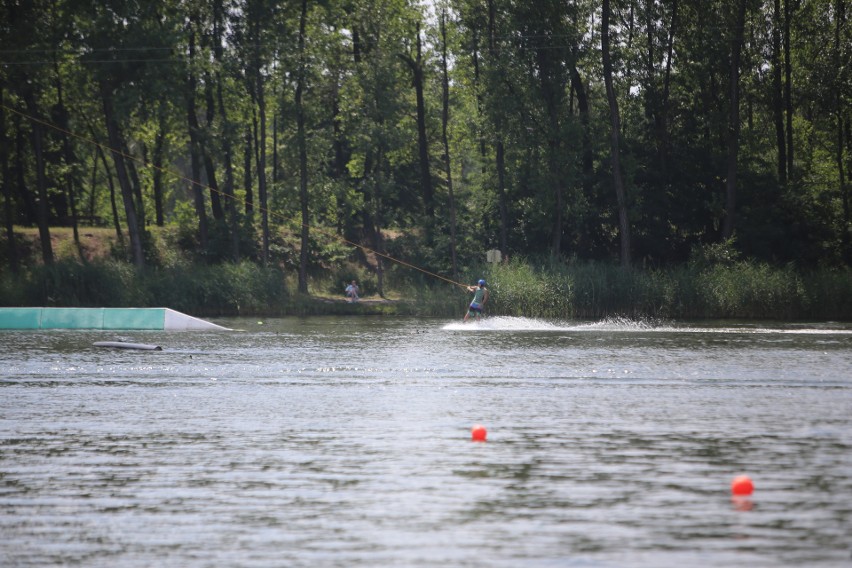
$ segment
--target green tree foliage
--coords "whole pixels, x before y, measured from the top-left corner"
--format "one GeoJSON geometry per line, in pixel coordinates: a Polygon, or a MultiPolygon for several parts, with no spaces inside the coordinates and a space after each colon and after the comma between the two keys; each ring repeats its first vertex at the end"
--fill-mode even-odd
{"type": "Polygon", "coordinates": [[[477,264],[491,247],[515,255],[612,262],[632,258],[634,264],[658,266],[686,263],[693,249],[729,241],[743,258],[781,265],[848,265],[852,257],[850,182],[852,163],[852,31],[847,0],[614,0],[608,4],[608,57],[614,100],[607,99],[601,50],[601,3],[584,0],[528,2],[517,0],[320,0],[284,3],[267,0],[168,0],[161,2],[70,0],[3,1],[0,5],[0,74],[4,220],[42,228],[42,245],[49,247],[49,226],[100,222],[127,234],[126,256],[138,266],[157,264],[147,227],[181,223],[182,242],[207,263],[251,260],[300,271],[300,291],[307,291],[306,277],[341,264],[339,243],[353,244],[346,260],[374,270],[380,294],[389,256],[444,275],[477,264]],[[614,186],[611,108],[619,109],[620,201],[614,186]],[[448,123],[443,124],[445,71],[448,123]],[[446,12],[446,34],[438,25],[446,12]]]}

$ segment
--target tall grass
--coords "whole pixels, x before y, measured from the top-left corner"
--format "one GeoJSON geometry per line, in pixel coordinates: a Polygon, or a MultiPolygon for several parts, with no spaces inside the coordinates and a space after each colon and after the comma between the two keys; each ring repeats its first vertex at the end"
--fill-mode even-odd
{"type": "Polygon", "coordinates": [[[274,268],[263,268],[249,262],[236,264],[206,265],[185,264],[162,268],[150,268],[141,273],[127,263],[112,261],[86,263],[64,260],[50,265],[39,265],[16,276],[7,274],[0,281],[0,293],[3,305],[12,306],[115,307],[168,307],[197,315],[225,315],[285,313],[290,295],[284,285],[283,272],[274,268]]]}
{"type": "Polygon", "coordinates": [[[801,285],[803,297],[802,306],[804,313],[799,318],[810,318],[822,320],[834,320],[847,321],[852,319],[852,270],[848,269],[840,270],[822,270],[808,273],[803,276],[801,285]]]}
{"type": "Polygon", "coordinates": [[[286,311],[289,294],[285,285],[283,272],[276,268],[264,268],[249,262],[243,262],[238,264],[192,265],[152,271],[143,277],[143,284],[148,295],[146,303],[167,306],[177,310],[200,315],[240,315],[282,313],[286,311]]]}
{"type": "Polygon", "coordinates": [[[483,267],[482,273],[487,275],[492,299],[488,308],[489,314],[563,319],[616,317],[784,319],[788,320],[811,319],[852,320],[852,272],[848,269],[826,269],[805,273],[795,270],[792,266],[774,267],[767,264],[747,261],[715,265],[692,264],[656,270],[624,269],[616,265],[601,263],[558,263],[514,261],[509,264],[483,267]]]}
{"type": "MultiPolygon", "coordinates": [[[[511,263],[476,267],[463,276],[463,283],[486,278],[491,295],[485,314],[555,319],[597,319],[612,317],[690,319],[721,318],[852,321],[852,269],[821,269],[803,273],[791,266],[775,267],[757,262],[695,263],[655,270],[626,270],[616,265],[591,262],[570,263],[513,259],[511,263]]],[[[388,273],[385,290],[401,301],[369,307],[334,301],[345,278],[358,277],[368,290],[375,285],[368,274],[345,271],[316,281],[311,288],[331,293],[332,299],[303,297],[289,293],[296,283],[278,268],[263,268],[251,263],[209,265],[181,264],[165,268],[149,268],[140,273],[127,263],[112,261],[85,263],[64,259],[49,266],[35,266],[15,276],[7,272],[0,275],[0,304],[8,306],[120,307],[164,306],[196,315],[371,314],[398,314],[441,317],[462,317],[472,294],[458,287],[421,276],[399,277],[388,273]]]]}
{"type": "Polygon", "coordinates": [[[575,315],[576,279],[571,278],[560,266],[536,266],[527,262],[515,262],[508,264],[501,264],[490,266],[484,270],[490,291],[489,313],[500,313],[505,315],[544,318],[569,318],[575,315]]]}
{"type": "Polygon", "coordinates": [[[700,284],[701,298],[705,311],[717,317],[746,318],[764,319],[769,318],[792,319],[799,317],[804,313],[803,307],[807,303],[801,278],[791,268],[772,268],[766,264],[741,261],[729,266],[715,266],[699,273],[697,279],[700,284]]]}

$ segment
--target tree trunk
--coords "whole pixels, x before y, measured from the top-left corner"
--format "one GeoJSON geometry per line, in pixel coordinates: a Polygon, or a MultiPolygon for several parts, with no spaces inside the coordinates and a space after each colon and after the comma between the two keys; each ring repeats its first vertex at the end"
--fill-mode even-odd
{"type": "Polygon", "coordinates": [[[261,216],[262,246],[262,260],[265,266],[269,259],[270,237],[268,199],[266,170],[266,113],[265,96],[263,90],[263,79],[259,70],[256,77],[258,93],[257,101],[259,118],[259,132],[255,144],[255,151],[257,155],[257,172],[259,205],[261,216]]]}
{"type": "Polygon", "coordinates": [[[577,98],[577,104],[582,130],[582,165],[583,179],[582,184],[584,195],[591,195],[594,173],[594,157],[592,149],[590,122],[589,102],[587,93],[581,77],[578,70],[573,64],[570,71],[572,85],[577,98]]]}
{"type": "Polygon", "coordinates": [[[116,201],[114,181],[106,156],[99,144],[97,150],[98,155],[102,161],[105,169],[105,173],[108,184],[113,225],[119,245],[123,248],[125,244],[124,240],[124,236],[121,228],[119,215],[116,201]]]}
{"type": "Polygon", "coordinates": [[[793,0],[784,0],[784,6],[784,59],[785,77],[784,94],[786,114],[786,130],[787,142],[786,146],[787,168],[787,178],[792,177],[794,172],[793,168],[794,160],[793,131],[792,81],[791,39],[790,28],[793,8],[791,4],[793,0]]]}
{"type": "Polygon", "coordinates": [[[126,167],[125,160],[119,149],[125,147],[122,134],[117,123],[113,107],[111,90],[106,83],[100,82],[100,89],[109,140],[109,146],[112,152],[117,177],[123,200],[131,248],[132,261],[137,268],[142,269],[145,264],[141,241],[141,237],[132,188],[126,167]]]}
{"type": "Polygon", "coordinates": [[[550,49],[536,49],[536,56],[539,74],[541,96],[544,102],[548,118],[548,123],[545,129],[547,137],[547,160],[549,175],[549,181],[554,191],[554,212],[552,246],[551,252],[554,258],[559,258],[561,253],[564,208],[563,199],[564,194],[562,168],[563,158],[561,154],[560,120],[559,110],[563,102],[562,96],[565,91],[565,85],[560,75],[561,63],[553,60],[550,49]]]}
{"type": "Polygon", "coordinates": [[[660,116],[658,124],[658,152],[661,171],[662,175],[667,177],[669,154],[669,132],[668,125],[669,105],[670,83],[672,64],[674,39],[678,22],[677,18],[678,0],[672,0],[671,22],[669,32],[667,44],[667,55],[662,96],[660,104],[660,116]]]}
{"type": "MultiPolygon", "coordinates": [[[[384,291],[384,257],[377,254],[376,259],[377,289],[377,293],[381,298],[385,298],[384,291]]],[[[375,231],[375,244],[376,250],[384,250],[382,233],[380,227],[376,224],[375,231]]]]}
{"type": "Polygon", "coordinates": [[[402,56],[411,69],[413,76],[413,85],[415,89],[418,139],[418,150],[420,170],[421,186],[426,212],[431,222],[434,217],[434,199],[429,162],[428,145],[426,126],[426,118],[424,92],[424,76],[422,56],[422,47],[420,35],[420,22],[416,26],[416,58],[414,59],[407,55],[402,56]]]}
{"type": "MultiPolygon", "coordinates": [[[[844,218],[843,219],[843,230],[845,235],[844,240],[847,244],[845,259],[848,264],[852,265],[852,229],[852,208],[850,192],[852,188],[847,176],[847,182],[842,189],[842,197],[844,218]]],[[[852,173],[852,113],[847,111],[843,113],[845,117],[843,121],[844,142],[846,161],[845,165],[846,171],[852,173]]]]}
{"type": "Polygon", "coordinates": [[[211,212],[214,219],[220,221],[224,219],[224,212],[221,203],[221,191],[218,185],[215,167],[209,149],[202,145],[201,150],[210,197],[211,205],[211,212]]]}
{"type": "Polygon", "coordinates": [[[9,143],[7,139],[7,134],[4,97],[5,89],[2,76],[0,76],[0,165],[2,177],[0,188],[4,197],[5,215],[5,224],[7,240],[7,254],[11,271],[17,274],[19,270],[19,262],[18,253],[14,231],[14,218],[13,203],[11,197],[11,190],[9,160],[9,143]]]}
{"type": "MultiPolygon", "coordinates": [[[[852,251],[852,247],[850,247],[850,206],[848,192],[846,186],[846,180],[845,167],[843,158],[844,150],[844,122],[842,114],[838,113],[837,122],[837,141],[836,162],[838,170],[838,177],[839,191],[841,198],[843,212],[841,240],[844,256],[848,256],[852,251]]],[[[839,107],[840,101],[839,91],[837,97],[839,107]]]]}
{"type": "Polygon", "coordinates": [[[728,240],[734,235],[736,209],[739,137],[740,127],[739,100],[739,77],[741,53],[743,43],[746,6],[746,0],[739,0],[736,24],[732,40],[729,81],[729,90],[730,106],[727,136],[727,145],[728,149],[727,158],[726,197],[725,215],[722,232],[722,240],[728,240]]]}
{"type": "Polygon", "coordinates": [[[610,134],[611,156],[613,182],[616,194],[619,222],[621,249],[620,253],[621,265],[626,268],[631,267],[631,240],[625,192],[620,163],[620,120],[618,104],[613,84],[609,37],[610,0],[603,0],[603,8],[601,30],[601,41],[604,78],[610,113],[611,130],[610,134]]]}
{"type": "Polygon", "coordinates": [[[25,85],[23,94],[29,113],[32,118],[31,124],[32,132],[32,143],[36,165],[37,195],[37,219],[43,260],[45,264],[52,264],[54,259],[49,228],[49,205],[44,155],[44,136],[42,124],[34,93],[30,85],[25,85]]]}
{"type": "Polygon", "coordinates": [[[194,30],[190,29],[189,34],[189,63],[187,72],[186,103],[190,151],[191,172],[190,189],[192,193],[196,214],[198,218],[200,248],[202,254],[206,254],[208,250],[208,227],[203,187],[200,180],[201,170],[200,128],[198,122],[196,104],[196,80],[193,68],[195,57],[195,35],[194,30]]]}
{"type": "Polygon", "coordinates": [[[224,103],[221,70],[223,63],[223,49],[222,44],[223,24],[222,20],[224,10],[221,0],[216,0],[213,7],[214,13],[214,58],[217,64],[216,76],[217,96],[223,127],[222,143],[224,152],[225,166],[225,181],[224,196],[227,201],[226,206],[231,226],[231,236],[232,258],[234,262],[240,262],[240,220],[237,207],[233,166],[233,150],[232,145],[233,127],[230,122],[227,112],[227,108],[224,103]]]}
{"type": "Polygon", "coordinates": [[[843,73],[843,67],[841,63],[843,55],[843,28],[846,24],[846,8],[844,0],[835,0],[835,31],[833,55],[834,61],[834,68],[837,74],[835,92],[837,131],[836,163],[838,171],[838,177],[839,191],[843,208],[843,213],[841,239],[843,254],[847,261],[852,251],[850,244],[850,207],[847,189],[844,159],[844,132],[849,128],[844,126],[844,116],[846,115],[842,93],[843,73]]]}
{"type": "Polygon", "coordinates": [[[337,180],[343,180],[346,172],[346,165],[348,161],[346,147],[344,140],[344,135],[342,127],[343,121],[340,110],[340,87],[341,77],[340,71],[335,60],[334,76],[332,80],[332,115],[331,119],[333,135],[332,145],[334,158],[331,170],[331,178],[337,180]]]}
{"type": "MultiPolygon", "coordinates": [[[[92,140],[95,141],[95,148],[96,156],[92,158],[94,161],[101,160],[105,170],[105,174],[109,189],[109,194],[113,226],[116,233],[116,238],[121,248],[125,248],[125,242],[123,233],[121,228],[119,215],[116,200],[113,176],[108,163],[104,149],[106,145],[98,141],[98,136],[93,125],[89,124],[89,128],[92,140]]],[[[94,194],[95,177],[93,172],[93,189],[92,193],[94,194]]],[[[92,201],[91,206],[93,212],[94,210],[94,204],[92,201]]]]}
{"type": "Polygon", "coordinates": [[[269,217],[266,172],[266,109],[264,89],[264,81],[261,68],[259,37],[259,22],[253,22],[255,43],[254,50],[254,101],[258,110],[259,130],[255,142],[255,150],[257,161],[258,195],[261,218],[262,244],[262,260],[264,265],[268,264],[270,243],[269,217]]]}
{"type": "Polygon", "coordinates": [[[277,187],[279,179],[279,167],[278,144],[279,126],[278,115],[280,111],[280,106],[273,114],[272,148],[272,165],[271,170],[273,187],[277,187]]]}
{"type": "Polygon", "coordinates": [[[440,19],[440,26],[442,57],[442,138],[444,149],[444,161],[447,179],[448,196],[450,217],[450,248],[452,273],[454,278],[458,278],[458,272],[456,246],[456,214],[448,133],[449,111],[449,85],[447,55],[446,10],[443,8],[440,19]]]}
{"type": "Polygon", "coordinates": [[[25,175],[26,168],[25,163],[25,157],[27,141],[27,137],[21,124],[20,115],[15,115],[13,119],[15,133],[14,171],[14,175],[16,182],[15,186],[19,197],[23,205],[25,221],[27,225],[37,224],[36,200],[32,192],[28,190],[25,175]]]}
{"type": "Polygon", "coordinates": [[[243,180],[246,198],[245,199],[245,211],[247,223],[253,226],[254,218],[254,201],[252,167],[252,156],[253,152],[252,143],[253,138],[251,129],[247,128],[244,139],[244,176],[243,180]]]}
{"type": "Polygon", "coordinates": [[[506,189],[505,176],[506,169],[505,162],[505,150],[502,136],[498,134],[495,151],[495,164],[497,176],[497,183],[498,205],[500,220],[500,228],[499,233],[501,254],[508,255],[508,201],[506,189]]]}
{"type": "Polygon", "coordinates": [[[212,157],[213,152],[212,147],[213,125],[215,121],[215,106],[213,94],[213,81],[208,72],[205,76],[205,92],[206,114],[207,122],[201,138],[201,148],[205,169],[210,198],[212,217],[217,221],[224,221],[224,213],[221,201],[221,192],[217,180],[216,172],[212,157]]]}
{"type": "MultiPolygon", "coordinates": [[[[500,217],[500,250],[503,255],[508,254],[508,209],[505,180],[505,152],[502,129],[502,122],[499,108],[495,108],[494,127],[496,140],[495,145],[495,164],[497,172],[497,190],[498,206],[500,217]]],[[[496,8],[493,0],[488,0],[488,43],[491,65],[495,65],[498,57],[496,22],[496,8]]]]}
{"type": "Polygon", "coordinates": [[[782,21],[780,0],[774,0],[774,5],[772,25],[772,96],[773,116],[776,134],[777,154],[777,170],[779,183],[782,187],[787,184],[787,166],[786,145],[784,123],[784,97],[782,85],[781,44],[782,21]]]}
{"type": "MultiPolygon", "coordinates": [[[[143,195],[142,194],[142,186],[138,175],[138,171],[136,167],[136,161],[132,157],[131,151],[127,145],[126,140],[122,137],[123,144],[122,151],[126,158],[125,162],[133,193],[136,205],[136,213],[140,230],[140,234],[145,232],[146,223],[146,219],[143,195]]],[[[141,145],[144,152],[144,144],[141,145]]]]}
{"type": "Polygon", "coordinates": [[[57,104],[58,124],[62,130],[61,134],[63,153],[65,164],[65,190],[70,208],[73,240],[81,259],[85,260],[79,236],[75,190],[74,185],[74,171],[77,161],[68,135],[69,125],[68,113],[64,101],[61,77],[55,50],[53,56],[55,79],[57,94],[57,104]]]}
{"type": "Polygon", "coordinates": [[[383,162],[384,153],[383,148],[379,147],[375,161],[375,166],[372,177],[373,186],[372,201],[372,212],[368,214],[367,225],[372,232],[372,237],[373,247],[375,252],[377,281],[377,291],[380,297],[384,298],[384,245],[382,233],[382,228],[383,224],[381,212],[382,208],[381,187],[381,170],[383,162]]]}
{"type": "MultiPolygon", "coordinates": [[[[852,205],[850,205],[850,184],[845,182],[842,188],[843,218],[843,241],[846,245],[844,258],[848,264],[852,264],[852,231],[852,205]]],[[[846,162],[845,167],[847,172],[852,172],[852,116],[846,111],[845,118],[842,122],[843,136],[845,147],[846,162]]]]}
{"type": "Polygon", "coordinates": [[[96,145],[91,158],[92,164],[92,169],[88,205],[87,214],[91,219],[95,219],[95,205],[97,201],[97,184],[98,162],[98,150],[96,145]]]}
{"type": "Polygon", "coordinates": [[[166,129],[165,104],[161,102],[158,111],[158,128],[155,140],[152,160],[153,164],[153,189],[155,208],[155,222],[158,227],[164,226],[163,191],[163,162],[165,146],[166,129]]]}
{"type": "Polygon", "coordinates": [[[307,12],[307,0],[302,0],[299,24],[298,49],[298,73],[295,100],[297,119],[297,139],[299,158],[300,180],[301,237],[298,291],[304,294],[308,294],[307,269],[309,250],[309,206],[306,138],[305,125],[305,118],[302,99],[305,86],[305,35],[307,12]]]}
{"type": "Polygon", "coordinates": [[[485,132],[483,125],[484,121],[482,120],[483,110],[483,101],[479,58],[478,33],[478,29],[472,29],[473,36],[472,57],[474,76],[474,87],[476,98],[476,105],[478,121],[477,120],[478,127],[477,131],[478,135],[479,149],[481,161],[481,172],[484,178],[486,171],[487,154],[485,132]]]}

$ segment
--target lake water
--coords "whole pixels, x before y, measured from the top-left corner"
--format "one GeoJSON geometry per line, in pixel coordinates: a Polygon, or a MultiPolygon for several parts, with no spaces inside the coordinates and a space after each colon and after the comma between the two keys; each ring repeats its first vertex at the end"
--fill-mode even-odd
{"type": "Polygon", "coordinates": [[[547,322],[518,318],[493,318],[465,326],[449,320],[366,317],[213,320],[241,332],[0,332],[0,566],[380,567],[849,566],[852,562],[852,326],[842,324],[778,324],[638,322],[547,322]],[[128,351],[93,347],[93,342],[116,340],[157,344],[163,351],[128,351]],[[732,498],[730,483],[737,474],[749,474],[756,487],[750,498],[732,498]],[[471,442],[471,427],[478,422],[489,430],[486,443],[471,442]]]}

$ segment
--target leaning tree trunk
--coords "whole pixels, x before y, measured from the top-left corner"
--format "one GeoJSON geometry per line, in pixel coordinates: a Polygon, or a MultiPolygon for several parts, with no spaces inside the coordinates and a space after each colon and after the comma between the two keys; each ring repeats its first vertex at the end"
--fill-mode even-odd
{"type": "Polygon", "coordinates": [[[421,188],[427,215],[431,224],[434,217],[434,199],[429,162],[428,143],[426,129],[426,117],[424,91],[424,76],[422,54],[422,47],[420,35],[420,25],[418,21],[416,28],[416,58],[414,59],[407,55],[401,56],[411,69],[413,77],[413,85],[415,89],[418,142],[418,150],[420,170],[421,188]]]}
{"type": "Polygon", "coordinates": [[[610,0],[603,0],[603,9],[601,29],[602,56],[605,85],[610,112],[611,131],[610,136],[612,175],[616,194],[620,232],[620,251],[621,265],[626,268],[631,266],[631,241],[625,192],[620,163],[620,120],[618,104],[613,84],[609,36],[610,0]]]}
{"type": "MultiPolygon", "coordinates": [[[[113,225],[119,245],[123,249],[125,245],[124,236],[121,227],[115,195],[115,187],[112,173],[104,151],[104,146],[100,143],[96,143],[96,152],[97,156],[92,159],[96,161],[99,157],[103,164],[108,185],[113,225]]],[[[89,126],[93,141],[98,139],[93,127],[89,126]]],[[[94,192],[94,178],[93,176],[93,194],[94,192]]],[[[92,206],[92,211],[94,211],[94,206],[92,206]]]]}
{"type": "Polygon", "coordinates": [[[132,261],[137,268],[144,268],[145,264],[141,240],[141,236],[131,183],[127,171],[124,156],[120,153],[119,149],[124,147],[123,138],[115,117],[110,87],[105,83],[101,82],[100,89],[109,142],[123,201],[131,248],[132,261]]]}

